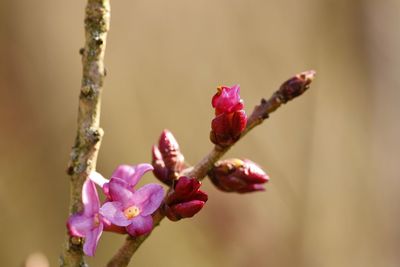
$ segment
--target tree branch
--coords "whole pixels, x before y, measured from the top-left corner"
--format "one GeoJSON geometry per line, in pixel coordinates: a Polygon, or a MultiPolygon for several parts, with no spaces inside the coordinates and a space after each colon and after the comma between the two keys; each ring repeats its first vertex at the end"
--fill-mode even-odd
{"type": "MultiPolygon", "coordinates": [[[[70,176],[70,201],[69,212],[70,214],[82,211],[81,193],[82,187],[90,172],[95,170],[98,152],[103,134],[103,130],[99,127],[100,113],[101,93],[103,86],[103,80],[105,76],[104,59],[107,33],[109,29],[110,19],[110,5],[109,0],[88,0],[85,15],[85,47],[81,50],[83,71],[81,85],[79,100],[78,121],[78,127],[74,145],[70,155],[70,160],[67,172],[70,176]]],[[[82,249],[82,238],[71,237],[67,234],[63,252],[60,258],[60,266],[78,267],[87,266],[84,261],[82,249]]]]}
{"type": "MultiPolygon", "coordinates": [[[[270,114],[279,108],[283,104],[301,95],[307,90],[315,75],[315,71],[306,71],[295,76],[283,83],[279,89],[271,96],[269,100],[262,99],[260,105],[256,106],[248,119],[246,128],[238,141],[244,137],[248,132],[268,118],[270,114]]],[[[213,166],[233,145],[223,147],[215,146],[201,161],[188,171],[184,169],[183,174],[189,177],[195,177],[199,180],[204,179],[213,166]]],[[[123,245],[109,262],[107,267],[126,267],[134,253],[147,238],[151,233],[136,237],[128,236],[124,244],[123,245]]],[[[153,215],[154,227],[158,226],[165,216],[162,213],[160,207],[153,215]]]]}

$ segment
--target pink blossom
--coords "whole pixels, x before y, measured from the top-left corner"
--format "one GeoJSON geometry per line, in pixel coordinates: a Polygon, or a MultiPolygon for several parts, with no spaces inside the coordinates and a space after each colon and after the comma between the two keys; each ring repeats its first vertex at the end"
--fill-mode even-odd
{"type": "Polygon", "coordinates": [[[108,184],[108,192],[110,197],[110,201],[105,203],[100,209],[100,214],[115,225],[125,227],[128,233],[133,236],[141,235],[150,232],[153,226],[153,220],[151,215],[160,205],[163,199],[164,191],[161,185],[155,184],[148,184],[135,191],[131,184],[120,178],[112,178],[108,184]]]}

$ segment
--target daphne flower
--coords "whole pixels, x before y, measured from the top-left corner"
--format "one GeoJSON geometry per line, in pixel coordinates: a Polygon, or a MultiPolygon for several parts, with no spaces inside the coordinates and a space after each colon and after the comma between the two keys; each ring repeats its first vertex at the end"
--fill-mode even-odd
{"type": "Polygon", "coordinates": [[[91,180],[87,179],[84,184],[82,190],[82,200],[84,208],[82,213],[74,214],[70,216],[67,222],[67,227],[69,231],[70,235],[78,237],[84,237],[85,239],[83,250],[85,254],[89,256],[93,256],[95,252],[99,239],[103,231],[105,221],[99,213],[100,203],[95,185],[91,180]]]}
{"type": "Polygon", "coordinates": [[[157,184],[147,184],[136,191],[133,189],[131,184],[120,178],[112,178],[108,184],[109,195],[112,201],[105,203],[100,209],[100,214],[103,216],[113,224],[125,227],[128,233],[133,236],[143,235],[151,231],[153,224],[153,220],[151,215],[160,205],[163,199],[164,193],[162,186],[157,184]]]}

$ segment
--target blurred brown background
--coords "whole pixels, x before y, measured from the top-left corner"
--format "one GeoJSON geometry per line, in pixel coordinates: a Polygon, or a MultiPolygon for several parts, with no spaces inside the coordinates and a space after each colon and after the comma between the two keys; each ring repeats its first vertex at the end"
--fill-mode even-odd
{"type": "MultiPolygon", "coordinates": [[[[210,199],[205,208],[196,218],[175,223],[164,221],[134,257],[131,266],[161,266],[226,267],[262,266],[275,267],[400,266],[400,227],[398,152],[400,148],[398,117],[400,113],[399,96],[400,36],[399,32],[400,2],[396,0],[280,0],[217,0],[193,1],[132,0],[112,2],[112,17],[106,55],[107,75],[103,97],[101,124],[106,133],[99,156],[98,169],[107,177],[119,163],[150,162],[150,146],[155,142],[164,127],[175,133],[188,162],[195,163],[212,148],[208,136],[213,112],[209,103],[217,85],[239,83],[248,114],[261,97],[268,97],[286,79],[299,71],[317,69],[318,75],[309,92],[279,110],[228,153],[227,157],[246,157],[258,162],[271,177],[267,192],[244,195],[223,194],[205,182],[210,199]]],[[[56,1],[0,0],[0,266],[20,266],[30,253],[41,252],[48,256],[51,266],[57,266],[63,240],[67,215],[69,184],[65,173],[69,152],[75,136],[78,97],[81,73],[79,49],[83,44],[83,12],[86,1],[56,1]]],[[[102,266],[123,242],[125,237],[104,233],[95,258],[88,260],[92,266],[102,266]]],[[[151,175],[145,175],[145,182],[156,181],[151,175]]]]}

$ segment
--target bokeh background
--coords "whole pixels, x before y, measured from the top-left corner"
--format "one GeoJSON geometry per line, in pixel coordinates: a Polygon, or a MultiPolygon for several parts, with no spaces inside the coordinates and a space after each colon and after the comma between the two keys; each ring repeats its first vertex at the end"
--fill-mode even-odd
{"type": "MultiPolygon", "coordinates": [[[[243,195],[221,193],[205,182],[210,199],[203,211],[194,218],[176,223],[163,221],[134,257],[130,266],[198,267],[291,266],[317,267],[400,266],[400,181],[398,155],[400,148],[399,106],[400,36],[399,32],[400,4],[399,0],[218,0],[190,1],[180,0],[112,1],[112,18],[106,54],[107,76],[103,95],[101,124],[105,131],[97,168],[107,177],[119,163],[150,162],[150,147],[165,127],[175,134],[188,161],[195,164],[212,148],[208,138],[213,111],[209,102],[218,85],[240,83],[248,114],[262,97],[269,97],[282,82],[297,72],[314,68],[319,73],[310,91],[300,98],[281,108],[225,156],[248,158],[260,164],[271,177],[267,192],[243,195]]],[[[57,266],[65,231],[69,191],[68,177],[65,171],[75,135],[81,68],[78,50],[84,43],[83,20],[85,1],[58,1],[0,0],[0,266],[20,266],[31,253],[42,253],[48,257],[51,266],[57,266]]],[[[103,266],[123,242],[125,237],[104,233],[95,257],[88,261],[93,266],[103,266]]],[[[147,174],[143,182],[154,182],[152,175],[147,174]]]]}

